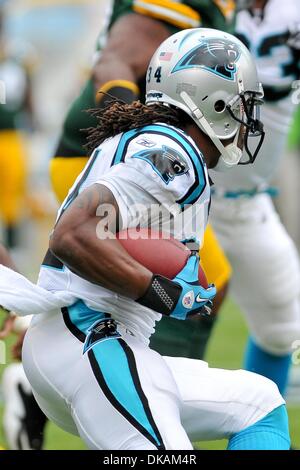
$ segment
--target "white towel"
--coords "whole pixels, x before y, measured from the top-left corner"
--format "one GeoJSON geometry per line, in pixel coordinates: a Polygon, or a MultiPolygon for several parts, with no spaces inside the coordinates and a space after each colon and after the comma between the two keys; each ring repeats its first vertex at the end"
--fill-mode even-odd
{"type": "Polygon", "coordinates": [[[76,297],[68,292],[64,291],[52,293],[31,282],[22,275],[0,264],[0,305],[9,311],[13,311],[22,316],[40,314],[46,313],[55,309],[71,305],[76,301],[76,297]]]}

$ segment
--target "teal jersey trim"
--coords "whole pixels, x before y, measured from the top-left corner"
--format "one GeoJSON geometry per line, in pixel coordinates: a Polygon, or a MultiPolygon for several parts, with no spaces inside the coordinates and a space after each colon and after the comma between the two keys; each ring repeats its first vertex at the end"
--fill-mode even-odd
{"type": "Polygon", "coordinates": [[[123,134],[120,140],[115,153],[111,166],[113,166],[122,162],[125,158],[126,152],[128,145],[133,138],[137,135],[138,135],[139,131],[138,129],[133,129],[135,130],[128,131],[123,134]]]}
{"type": "Polygon", "coordinates": [[[271,196],[272,197],[276,197],[279,195],[279,191],[277,188],[273,187],[268,187],[270,188],[261,189],[253,188],[255,189],[247,190],[225,191],[224,192],[217,190],[214,188],[212,188],[212,194],[217,194],[215,195],[220,196],[229,199],[237,199],[241,197],[246,197],[250,198],[255,196],[259,194],[267,194],[271,196]]]}
{"type": "MultiPolygon", "coordinates": [[[[151,412],[147,398],[142,388],[139,378],[134,355],[127,343],[123,339],[116,328],[113,336],[97,340],[97,337],[92,339],[93,344],[89,345],[86,351],[91,366],[96,379],[102,391],[112,405],[116,409],[142,434],[159,449],[165,449],[165,447],[151,412]]],[[[71,306],[62,309],[65,325],[77,339],[86,345],[86,343],[92,331],[91,327],[94,323],[96,328],[101,325],[101,321],[110,320],[109,315],[104,313],[93,310],[86,306],[81,299],[71,306]]],[[[95,329],[94,333],[98,333],[95,329]]]]}
{"type": "Polygon", "coordinates": [[[95,321],[103,319],[109,317],[110,315],[104,313],[99,311],[93,310],[86,306],[86,305],[81,299],[71,306],[67,308],[70,320],[75,327],[87,336],[88,331],[95,321]]]}
{"type": "Polygon", "coordinates": [[[140,394],[137,390],[130,368],[127,355],[125,351],[118,340],[113,341],[105,341],[95,345],[93,348],[93,353],[97,362],[106,385],[114,398],[126,411],[153,439],[157,446],[162,446],[161,439],[154,430],[149,420],[143,403],[140,394]]]}
{"type": "Polygon", "coordinates": [[[61,267],[57,267],[53,266],[43,263],[42,266],[44,268],[50,269],[56,271],[62,272],[65,271],[65,267],[64,265],[61,267]]]}

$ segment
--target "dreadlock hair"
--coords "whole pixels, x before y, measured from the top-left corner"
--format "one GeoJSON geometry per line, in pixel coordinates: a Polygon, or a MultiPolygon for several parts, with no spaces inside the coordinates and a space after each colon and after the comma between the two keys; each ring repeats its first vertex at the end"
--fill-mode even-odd
{"type": "Polygon", "coordinates": [[[90,154],[106,139],[123,132],[159,122],[182,128],[191,120],[188,115],[179,109],[174,107],[167,106],[161,103],[156,103],[152,105],[145,105],[139,101],[135,101],[130,104],[114,99],[104,108],[99,108],[91,109],[87,111],[91,116],[97,119],[97,125],[84,130],[87,134],[85,149],[90,154]]]}

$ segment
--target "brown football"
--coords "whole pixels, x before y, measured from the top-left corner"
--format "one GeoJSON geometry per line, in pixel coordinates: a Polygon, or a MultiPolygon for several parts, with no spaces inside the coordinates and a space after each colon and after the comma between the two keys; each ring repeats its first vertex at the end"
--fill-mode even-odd
{"type": "MultiPolygon", "coordinates": [[[[117,238],[122,245],[133,258],[148,269],[155,274],[159,274],[168,278],[172,279],[182,270],[191,254],[191,252],[184,244],[164,233],[149,229],[143,228],[141,229],[128,229],[117,233],[117,238]]],[[[199,284],[206,288],[209,286],[203,268],[199,264],[199,284]]]]}

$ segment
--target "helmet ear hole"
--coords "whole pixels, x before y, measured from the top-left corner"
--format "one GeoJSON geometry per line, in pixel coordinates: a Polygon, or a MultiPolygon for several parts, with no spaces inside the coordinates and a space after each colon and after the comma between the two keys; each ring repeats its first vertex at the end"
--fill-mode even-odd
{"type": "Polygon", "coordinates": [[[220,113],[224,111],[226,106],[225,102],[223,100],[219,100],[215,102],[214,108],[216,112],[220,113]]]}

